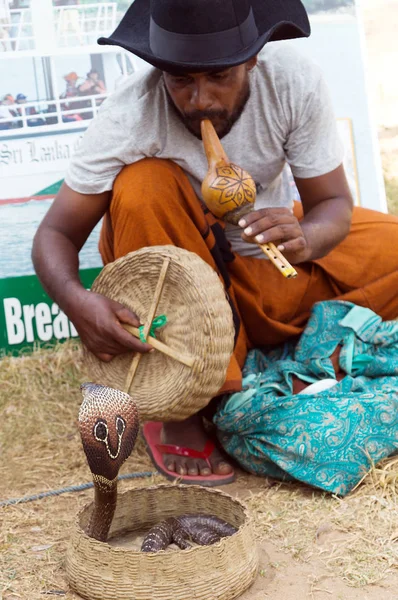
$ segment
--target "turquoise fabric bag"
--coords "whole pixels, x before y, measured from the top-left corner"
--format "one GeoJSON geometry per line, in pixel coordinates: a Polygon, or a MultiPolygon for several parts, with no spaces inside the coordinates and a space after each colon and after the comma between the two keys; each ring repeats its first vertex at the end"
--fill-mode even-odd
{"type": "Polygon", "coordinates": [[[336,494],[345,495],[357,484],[374,463],[398,450],[398,321],[385,322],[371,310],[342,301],[326,301],[315,305],[306,328],[297,344],[292,342],[269,351],[254,350],[249,353],[244,369],[243,390],[224,399],[214,418],[222,446],[246,471],[283,480],[295,479],[336,494]],[[330,357],[339,345],[341,346],[339,365],[348,374],[332,388],[316,394],[303,393],[293,394],[293,374],[310,384],[326,378],[336,378],[330,357]]]}

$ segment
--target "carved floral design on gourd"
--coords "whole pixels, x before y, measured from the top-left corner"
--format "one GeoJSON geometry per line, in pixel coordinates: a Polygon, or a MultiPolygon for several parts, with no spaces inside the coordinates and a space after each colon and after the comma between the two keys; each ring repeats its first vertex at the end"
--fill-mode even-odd
{"type": "Polygon", "coordinates": [[[222,205],[233,203],[237,208],[248,203],[254,204],[256,195],[256,188],[253,178],[245,171],[240,167],[232,163],[228,165],[216,167],[216,176],[209,186],[213,190],[219,190],[219,195],[218,202],[222,205]]]}

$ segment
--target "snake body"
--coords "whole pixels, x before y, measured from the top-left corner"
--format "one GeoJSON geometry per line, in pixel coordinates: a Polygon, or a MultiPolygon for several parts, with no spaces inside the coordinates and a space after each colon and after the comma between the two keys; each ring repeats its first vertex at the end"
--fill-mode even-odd
{"type": "MultiPolygon", "coordinates": [[[[133,451],[139,428],[139,419],[136,404],[128,394],[106,386],[92,383],[81,384],[83,400],[79,413],[78,421],[83,447],[93,478],[95,492],[93,509],[86,531],[89,536],[103,542],[107,539],[117,503],[117,480],[119,469],[133,451]]],[[[183,550],[191,546],[189,540],[201,545],[209,545],[219,541],[221,537],[230,536],[237,530],[225,521],[212,515],[200,514],[187,514],[169,518],[154,526],[145,537],[141,548],[142,552],[154,552],[166,549],[169,544],[174,543],[183,550]]]]}
{"type": "Polygon", "coordinates": [[[178,518],[171,517],[154,526],[148,533],[143,542],[141,548],[142,552],[156,552],[164,549],[173,542],[181,549],[185,549],[190,547],[185,530],[181,528],[178,518]]]}
{"type": "Polygon", "coordinates": [[[225,521],[212,515],[202,514],[188,514],[168,519],[156,525],[149,531],[142,544],[141,549],[144,552],[155,552],[166,549],[169,544],[174,543],[181,549],[185,549],[191,546],[188,541],[188,539],[197,544],[202,545],[210,545],[219,541],[223,537],[233,535],[237,529],[225,521]]]}

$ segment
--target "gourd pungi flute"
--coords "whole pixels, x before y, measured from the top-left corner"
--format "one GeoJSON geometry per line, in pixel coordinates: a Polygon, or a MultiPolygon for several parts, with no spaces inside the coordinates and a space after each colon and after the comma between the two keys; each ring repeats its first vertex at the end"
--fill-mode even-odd
{"type": "MultiPolygon", "coordinates": [[[[230,163],[214,128],[210,120],[206,119],[201,122],[201,131],[203,144],[209,167],[208,172],[202,183],[202,193],[203,199],[208,208],[215,216],[233,224],[238,225],[240,219],[253,209],[256,196],[256,188],[253,178],[239,166],[230,163]]],[[[293,278],[297,276],[297,272],[272,242],[262,244],[257,242],[262,250],[284,277],[293,278]]]]}

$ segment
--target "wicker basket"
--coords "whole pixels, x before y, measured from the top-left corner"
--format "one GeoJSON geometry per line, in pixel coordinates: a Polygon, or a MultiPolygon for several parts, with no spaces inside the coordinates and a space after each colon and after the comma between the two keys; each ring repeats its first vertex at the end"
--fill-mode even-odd
{"type": "MultiPolygon", "coordinates": [[[[130,392],[139,409],[141,420],[182,420],[198,412],[215,396],[224,383],[227,369],[233,349],[234,333],[232,314],[224,289],[216,272],[196,254],[171,246],[161,246],[141,249],[113,262],[104,268],[93,284],[92,290],[119,302],[137,314],[142,324],[146,322],[164,260],[170,260],[157,309],[156,315],[166,314],[167,324],[156,333],[156,338],[178,352],[194,359],[192,368],[158,351],[142,356],[130,392]]],[[[123,390],[132,359],[132,353],[117,356],[109,363],[102,362],[86,349],[85,362],[92,381],[123,390]]]]}
{"type": "Polygon", "coordinates": [[[205,513],[217,515],[239,529],[232,537],[222,538],[217,544],[185,550],[168,550],[155,553],[144,553],[124,547],[115,547],[88,537],[84,532],[93,504],[88,505],[79,513],[67,552],[66,567],[69,584],[82,597],[91,600],[186,600],[190,598],[197,600],[232,600],[244,592],[254,581],[258,568],[258,551],[253,535],[251,520],[245,508],[240,502],[217,490],[209,490],[199,486],[159,486],[130,490],[119,495],[117,507],[110,533],[110,538],[135,530],[146,530],[163,519],[185,513],[205,513]]]}

